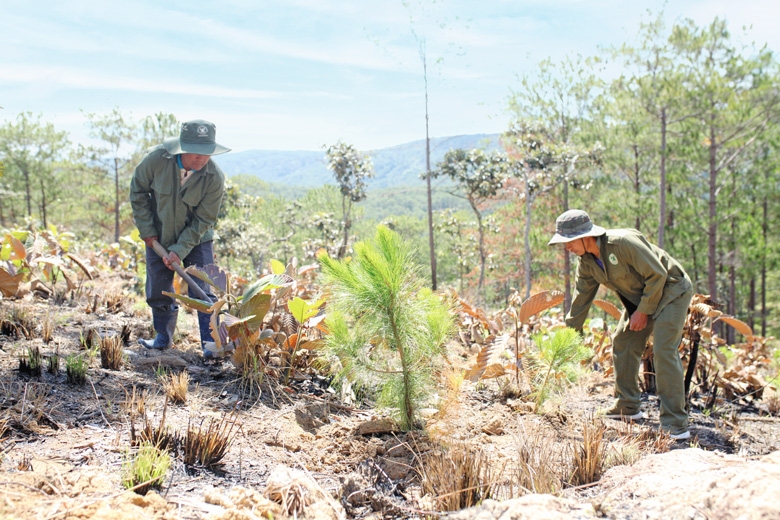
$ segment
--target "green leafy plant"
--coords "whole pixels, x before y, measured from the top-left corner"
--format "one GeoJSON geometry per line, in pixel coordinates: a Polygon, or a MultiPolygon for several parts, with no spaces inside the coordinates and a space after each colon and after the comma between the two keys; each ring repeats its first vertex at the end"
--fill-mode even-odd
{"type": "Polygon", "coordinates": [[[43,360],[39,348],[37,347],[28,347],[26,356],[21,357],[19,361],[19,372],[26,373],[38,377],[42,376],[43,360]]]}
{"type": "Polygon", "coordinates": [[[379,226],[373,240],[354,244],[355,258],[343,261],[335,260],[324,254],[319,257],[325,277],[326,287],[333,297],[326,323],[329,332],[324,349],[339,363],[330,364],[333,371],[353,383],[367,387],[377,385],[379,389],[377,405],[397,408],[400,426],[407,430],[415,427],[415,411],[432,390],[432,373],[442,352],[442,346],[453,330],[453,316],[448,306],[429,290],[424,288],[418,265],[414,261],[414,251],[400,236],[384,226],[379,226]]]}
{"type": "Polygon", "coordinates": [[[310,302],[298,297],[294,297],[287,305],[298,326],[298,330],[293,338],[288,339],[288,343],[293,345],[288,369],[285,381],[288,382],[295,365],[295,357],[300,345],[304,342],[306,337],[305,333],[309,320],[317,315],[325,300],[318,300],[314,302],[310,302]]]}
{"type": "Polygon", "coordinates": [[[582,339],[574,329],[564,328],[548,333],[539,333],[533,337],[536,349],[530,353],[530,362],[533,373],[531,384],[534,394],[536,411],[553,394],[563,389],[566,384],[576,380],[582,371],[581,362],[593,356],[592,351],[584,346],[582,339]]]}
{"type": "Polygon", "coordinates": [[[161,488],[171,464],[171,456],[167,451],[147,443],[143,443],[138,448],[136,452],[128,457],[124,465],[124,475],[122,479],[122,484],[125,489],[131,489],[140,495],[144,495],[153,488],[161,488]]]}
{"type": "Polygon", "coordinates": [[[57,375],[59,372],[60,366],[60,362],[59,349],[54,353],[47,357],[47,370],[50,374],[57,375]]]}
{"type": "Polygon", "coordinates": [[[86,383],[86,375],[89,364],[83,356],[75,353],[66,358],[66,371],[67,381],[72,384],[82,385],[86,383]]]}

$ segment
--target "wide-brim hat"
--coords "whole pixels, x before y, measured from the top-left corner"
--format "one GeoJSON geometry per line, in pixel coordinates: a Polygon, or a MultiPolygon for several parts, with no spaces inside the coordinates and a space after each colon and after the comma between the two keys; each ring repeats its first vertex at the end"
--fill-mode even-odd
{"type": "Polygon", "coordinates": [[[163,145],[167,152],[173,155],[185,153],[189,153],[201,155],[219,155],[230,151],[230,149],[215,142],[216,129],[215,125],[209,121],[201,120],[194,120],[182,123],[179,137],[168,138],[163,141],[163,145]]]}
{"type": "Polygon", "coordinates": [[[606,233],[606,229],[602,227],[594,225],[585,211],[575,209],[566,211],[556,219],[556,233],[548,243],[550,245],[561,243],[566,243],[576,239],[592,236],[600,236],[606,233]]]}

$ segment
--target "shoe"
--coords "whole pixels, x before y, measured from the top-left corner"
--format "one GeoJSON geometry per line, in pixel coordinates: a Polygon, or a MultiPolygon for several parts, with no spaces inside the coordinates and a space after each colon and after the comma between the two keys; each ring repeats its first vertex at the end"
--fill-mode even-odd
{"type": "Polygon", "coordinates": [[[139,339],[139,344],[148,349],[161,350],[171,347],[172,343],[165,338],[158,334],[153,340],[139,339]]]}
{"type": "Polygon", "coordinates": [[[604,411],[604,417],[611,419],[615,419],[629,421],[633,421],[638,420],[647,419],[647,414],[641,411],[641,410],[634,413],[623,412],[615,408],[604,411]]]}
{"type": "Polygon", "coordinates": [[[689,433],[688,429],[676,434],[670,433],[670,438],[674,440],[686,440],[690,438],[690,432],[689,433]]]}

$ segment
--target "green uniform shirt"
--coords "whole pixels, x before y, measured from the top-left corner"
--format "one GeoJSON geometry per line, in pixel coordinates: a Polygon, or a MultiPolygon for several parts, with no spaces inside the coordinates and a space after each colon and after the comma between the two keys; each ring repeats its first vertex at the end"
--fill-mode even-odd
{"type": "Polygon", "coordinates": [[[638,311],[655,318],[666,305],[690,289],[693,285],[681,265],[665,251],[650,243],[639,231],[632,229],[609,230],[597,239],[601,260],[604,266],[604,271],[597,263],[594,255],[587,253],[580,258],[577,268],[575,282],[575,290],[571,307],[566,319],[566,324],[570,327],[580,330],[585,322],[590,306],[597,293],[599,286],[604,285],[632,304],[638,311]]]}
{"type": "Polygon", "coordinates": [[[151,150],[136,167],[130,186],[130,200],[136,225],[142,238],[157,236],[160,243],[167,249],[174,252],[183,260],[197,244],[213,240],[215,225],[224,193],[224,174],[211,158],[203,169],[192,174],[185,184],[181,187],[180,172],[175,155],[171,155],[160,145],[151,150]]]}

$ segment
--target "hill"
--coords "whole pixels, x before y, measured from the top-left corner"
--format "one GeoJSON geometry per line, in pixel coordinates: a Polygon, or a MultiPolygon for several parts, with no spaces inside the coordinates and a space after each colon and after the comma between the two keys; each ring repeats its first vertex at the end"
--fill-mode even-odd
{"type": "MultiPolygon", "coordinates": [[[[333,182],[333,176],[326,166],[324,151],[298,151],[251,150],[227,154],[218,158],[218,163],[228,177],[244,174],[253,175],[264,181],[291,186],[314,187],[333,182]]],[[[401,186],[414,186],[420,184],[419,174],[425,170],[425,140],[420,140],[364,153],[372,158],[376,175],[367,185],[370,190],[401,186]]],[[[431,163],[432,167],[443,158],[444,154],[451,149],[463,148],[468,149],[480,147],[490,150],[498,148],[499,134],[475,134],[435,138],[431,138],[431,163]]]]}

